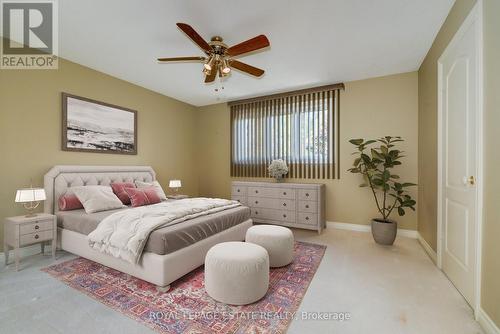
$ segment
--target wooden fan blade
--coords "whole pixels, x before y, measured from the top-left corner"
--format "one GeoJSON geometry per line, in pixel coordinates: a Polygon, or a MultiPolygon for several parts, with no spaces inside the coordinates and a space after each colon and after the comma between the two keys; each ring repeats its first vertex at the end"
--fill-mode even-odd
{"type": "Polygon", "coordinates": [[[203,61],[207,58],[203,57],[175,57],[171,58],[158,58],[157,60],[161,62],[178,61],[203,61]]]}
{"type": "Polygon", "coordinates": [[[209,75],[206,75],[205,79],[205,83],[209,83],[214,81],[217,73],[217,69],[215,68],[214,67],[209,75]]]}
{"type": "Polygon", "coordinates": [[[234,68],[254,76],[259,77],[263,75],[265,71],[261,69],[252,66],[241,62],[236,60],[229,60],[229,65],[234,68]]]}
{"type": "Polygon", "coordinates": [[[208,43],[189,25],[184,23],[177,23],[177,26],[195,43],[203,50],[208,53],[209,53],[213,50],[212,49],[208,43]]]}
{"type": "Polygon", "coordinates": [[[235,56],[254,51],[263,48],[267,47],[271,44],[265,35],[260,35],[253,38],[233,46],[226,50],[230,56],[235,56]]]}

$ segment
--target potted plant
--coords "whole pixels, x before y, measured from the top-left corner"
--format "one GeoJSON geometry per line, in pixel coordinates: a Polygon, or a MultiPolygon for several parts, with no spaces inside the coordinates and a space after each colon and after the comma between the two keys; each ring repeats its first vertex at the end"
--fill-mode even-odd
{"type": "Polygon", "coordinates": [[[268,169],[270,176],[275,178],[277,182],[282,182],[283,180],[284,175],[285,175],[289,172],[288,167],[285,161],[281,159],[277,159],[272,161],[268,168],[268,169]]]}
{"type": "Polygon", "coordinates": [[[405,209],[408,208],[415,211],[416,201],[409,195],[407,189],[417,184],[404,182],[399,181],[400,177],[392,170],[403,163],[399,160],[404,157],[403,152],[395,148],[398,142],[403,142],[402,137],[395,137],[387,136],[375,140],[351,139],[349,142],[358,148],[353,154],[355,158],[353,165],[348,171],[362,175],[365,181],[359,187],[368,187],[371,189],[376,205],[381,217],[372,219],[371,225],[372,235],[377,243],[385,245],[392,245],[396,237],[397,231],[397,223],[389,218],[395,209],[400,216],[405,215],[405,209]]]}

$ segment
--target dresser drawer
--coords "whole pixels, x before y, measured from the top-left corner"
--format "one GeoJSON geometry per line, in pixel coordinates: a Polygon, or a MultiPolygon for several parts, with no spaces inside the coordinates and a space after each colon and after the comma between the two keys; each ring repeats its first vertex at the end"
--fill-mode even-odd
{"type": "Polygon", "coordinates": [[[24,225],[19,225],[21,235],[34,233],[36,232],[49,230],[53,230],[53,226],[54,222],[53,221],[49,221],[45,221],[28,223],[22,224],[24,225]]]}
{"type": "Polygon", "coordinates": [[[247,187],[245,186],[234,186],[233,184],[232,189],[232,195],[235,196],[246,196],[247,194],[247,187]]]}
{"type": "Polygon", "coordinates": [[[233,195],[231,199],[239,202],[243,205],[248,206],[248,204],[245,196],[237,196],[233,195]]]}
{"type": "Polygon", "coordinates": [[[317,223],[318,215],[313,213],[307,213],[299,212],[298,214],[298,218],[297,223],[302,224],[312,225],[316,225],[317,223]]]}
{"type": "Polygon", "coordinates": [[[299,212],[312,213],[317,213],[318,211],[318,203],[314,201],[298,201],[298,210],[299,212]]]}
{"type": "Polygon", "coordinates": [[[316,189],[299,189],[298,194],[299,201],[300,200],[306,200],[313,201],[317,201],[318,197],[318,194],[316,189]]]}
{"type": "Polygon", "coordinates": [[[263,197],[276,198],[291,199],[295,199],[295,193],[294,189],[290,188],[286,188],[256,187],[248,187],[248,196],[263,197]]]}
{"type": "Polygon", "coordinates": [[[49,240],[53,238],[53,233],[52,229],[47,231],[41,231],[36,233],[21,235],[20,238],[20,246],[22,246],[47,240],[49,240]]]}
{"type": "Polygon", "coordinates": [[[248,206],[258,208],[268,208],[280,210],[295,210],[295,200],[285,199],[268,198],[262,197],[252,197],[248,196],[248,206]]]}
{"type": "Polygon", "coordinates": [[[278,210],[262,208],[251,208],[251,218],[260,219],[265,219],[279,221],[291,222],[295,222],[295,212],[293,211],[278,210]]]}

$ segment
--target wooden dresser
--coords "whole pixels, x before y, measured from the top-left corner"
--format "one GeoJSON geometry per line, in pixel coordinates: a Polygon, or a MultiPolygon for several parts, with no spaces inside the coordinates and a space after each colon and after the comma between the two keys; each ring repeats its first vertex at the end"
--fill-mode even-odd
{"type": "Polygon", "coordinates": [[[315,230],[321,233],[322,229],[326,227],[325,212],[325,184],[284,183],[252,182],[232,181],[232,199],[237,200],[244,205],[250,207],[251,211],[251,218],[257,223],[263,223],[315,230]]]}

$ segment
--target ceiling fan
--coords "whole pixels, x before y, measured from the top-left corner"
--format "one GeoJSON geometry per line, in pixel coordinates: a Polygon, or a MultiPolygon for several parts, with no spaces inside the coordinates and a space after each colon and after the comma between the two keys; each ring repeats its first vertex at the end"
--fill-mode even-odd
{"type": "Polygon", "coordinates": [[[219,77],[224,77],[230,74],[231,67],[254,76],[259,77],[264,74],[264,70],[255,67],[239,61],[233,58],[235,57],[267,47],[271,44],[265,35],[260,35],[231,47],[228,47],[223,41],[222,37],[218,36],[212,37],[210,42],[206,42],[190,25],[183,23],[177,23],[177,25],[189,38],[203,50],[206,55],[205,57],[186,57],[164,58],[157,58],[161,62],[184,61],[192,61],[203,62],[203,72],[205,75],[205,83],[213,82],[218,73],[219,77]]]}

